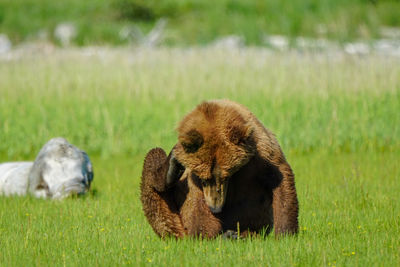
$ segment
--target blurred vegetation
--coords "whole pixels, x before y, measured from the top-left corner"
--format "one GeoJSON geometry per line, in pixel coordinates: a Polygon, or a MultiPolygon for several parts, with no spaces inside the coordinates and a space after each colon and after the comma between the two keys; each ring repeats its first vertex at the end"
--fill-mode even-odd
{"type": "Polygon", "coordinates": [[[79,45],[110,43],[116,45],[127,41],[121,38],[119,33],[122,28],[135,25],[144,32],[148,32],[160,18],[168,18],[168,23],[165,35],[165,43],[170,44],[200,44],[209,42],[221,36],[235,34],[243,37],[247,44],[260,44],[265,34],[281,34],[293,37],[297,36],[322,37],[344,41],[355,39],[367,39],[379,37],[381,26],[400,27],[400,0],[282,0],[220,0],[216,1],[204,0],[88,0],[84,1],[72,0],[0,0],[0,31],[9,35],[13,42],[20,42],[28,39],[37,38],[39,32],[48,32],[48,38],[52,39],[52,33],[57,24],[67,21],[74,23],[78,30],[78,35],[74,41],[79,45]]]}

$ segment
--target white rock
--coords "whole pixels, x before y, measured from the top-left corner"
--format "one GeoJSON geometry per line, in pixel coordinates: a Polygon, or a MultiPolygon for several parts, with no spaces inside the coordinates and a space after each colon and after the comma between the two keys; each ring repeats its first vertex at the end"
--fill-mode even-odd
{"type": "Polygon", "coordinates": [[[370,49],[368,45],[364,43],[358,42],[356,43],[349,43],[344,46],[344,51],[349,54],[355,54],[364,55],[369,53],[370,51],[370,49]]]}
{"type": "Polygon", "coordinates": [[[149,33],[148,35],[144,37],[144,39],[142,43],[145,47],[153,47],[158,45],[161,43],[164,36],[164,30],[167,24],[167,19],[163,18],[162,18],[160,19],[159,19],[154,27],[149,33]]]}
{"type": "Polygon", "coordinates": [[[8,36],[4,34],[0,34],[0,54],[4,54],[10,51],[12,47],[11,41],[9,40],[8,36]]]}
{"type": "Polygon", "coordinates": [[[63,138],[53,138],[44,145],[40,151],[34,162],[11,162],[0,164],[0,195],[24,195],[29,193],[36,197],[45,198],[61,199],[71,194],[83,194],[87,192],[93,179],[93,173],[91,161],[86,153],[69,143],[63,138]]]}
{"type": "Polygon", "coordinates": [[[64,46],[68,46],[71,42],[74,37],[76,37],[77,32],[75,26],[71,23],[64,23],[57,25],[57,26],[54,31],[54,35],[59,42],[64,46]]]}
{"type": "Polygon", "coordinates": [[[376,52],[386,55],[393,56],[400,56],[400,40],[381,39],[381,40],[376,41],[374,45],[374,50],[375,48],[376,52]]]}
{"type": "Polygon", "coordinates": [[[264,42],[270,45],[274,48],[280,50],[287,50],[289,47],[289,41],[287,37],[278,35],[271,35],[264,38],[264,42]]]}
{"type": "Polygon", "coordinates": [[[235,35],[228,35],[230,36],[221,37],[214,41],[213,46],[218,48],[235,49],[240,48],[244,46],[244,40],[242,37],[235,35]]]}
{"type": "Polygon", "coordinates": [[[126,40],[133,44],[136,44],[142,47],[151,48],[157,46],[161,44],[164,37],[164,31],[167,24],[167,19],[162,18],[157,21],[155,25],[147,35],[136,25],[123,27],[119,32],[119,36],[122,40],[126,40]]]}

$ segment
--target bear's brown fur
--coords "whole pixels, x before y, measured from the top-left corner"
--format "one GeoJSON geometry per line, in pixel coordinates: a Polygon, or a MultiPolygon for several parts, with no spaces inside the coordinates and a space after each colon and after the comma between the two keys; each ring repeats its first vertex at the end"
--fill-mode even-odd
{"type": "Polygon", "coordinates": [[[146,156],[142,173],[141,198],[145,215],[156,233],[162,237],[171,235],[179,238],[185,236],[195,236],[214,237],[221,233],[231,233],[238,230],[244,236],[258,232],[263,229],[269,230],[274,227],[276,235],[296,233],[298,229],[298,204],[293,173],[274,135],[262,125],[250,111],[243,106],[228,100],[215,100],[202,103],[182,119],[178,127],[178,142],[167,157],[164,151],[159,148],[152,149],[146,156]]]}

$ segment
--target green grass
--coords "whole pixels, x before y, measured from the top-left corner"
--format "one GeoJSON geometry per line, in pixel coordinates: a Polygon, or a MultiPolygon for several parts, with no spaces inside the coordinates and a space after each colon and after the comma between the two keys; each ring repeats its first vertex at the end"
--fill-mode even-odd
{"type": "Polygon", "coordinates": [[[371,57],[331,57],[320,55],[272,54],[258,49],[227,51],[204,49],[161,49],[157,50],[107,50],[99,56],[85,56],[81,51],[71,50],[58,51],[50,57],[39,55],[25,55],[19,60],[0,63],[0,161],[31,160],[43,144],[53,136],[63,136],[89,153],[93,162],[95,173],[92,193],[85,198],[48,201],[26,197],[0,198],[0,265],[128,265],[228,266],[245,265],[268,266],[395,266],[400,264],[400,205],[398,199],[400,171],[400,63],[389,58],[371,57]],[[213,98],[228,98],[247,105],[265,125],[275,133],[295,173],[300,205],[300,232],[298,236],[275,240],[273,236],[236,241],[224,240],[161,240],[154,234],[143,215],[139,199],[139,181],[144,154],[152,147],[161,146],[168,151],[176,141],[174,129],[179,119],[201,101],[213,98]]]}
{"type": "Polygon", "coordinates": [[[169,21],[165,35],[165,43],[173,45],[190,44],[202,44],[210,42],[221,36],[233,34],[239,35],[245,38],[247,44],[261,44],[264,34],[282,34],[292,37],[299,36],[322,37],[344,41],[352,40],[360,38],[367,39],[379,37],[381,26],[400,27],[400,2],[395,0],[339,0],[335,1],[325,0],[295,0],[289,1],[267,0],[221,0],[217,1],[183,0],[88,0],[84,1],[72,0],[62,0],[58,1],[46,0],[0,0],[0,31],[9,35],[14,42],[36,39],[39,31],[47,31],[50,39],[55,40],[52,33],[57,24],[68,21],[74,23],[78,30],[78,35],[75,41],[77,45],[100,44],[120,44],[124,42],[119,35],[120,30],[125,26],[137,25],[145,32],[149,31],[156,21],[162,17],[169,21]]]}

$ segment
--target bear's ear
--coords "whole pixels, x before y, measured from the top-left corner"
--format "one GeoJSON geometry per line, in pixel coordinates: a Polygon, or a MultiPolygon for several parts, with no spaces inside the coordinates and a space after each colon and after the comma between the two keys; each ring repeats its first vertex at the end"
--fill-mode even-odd
{"type": "Polygon", "coordinates": [[[228,136],[230,141],[235,144],[238,145],[246,142],[252,134],[253,132],[253,128],[248,124],[234,124],[229,127],[228,130],[228,136]]]}
{"type": "Polygon", "coordinates": [[[188,153],[194,153],[203,145],[204,141],[204,140],[201,134],[196,130],[192,129],[183,135],[179,137],[179,140],[183,147],[185,152],[188,153]]]}

